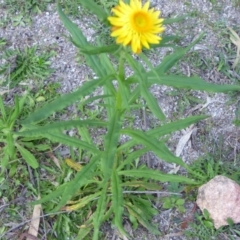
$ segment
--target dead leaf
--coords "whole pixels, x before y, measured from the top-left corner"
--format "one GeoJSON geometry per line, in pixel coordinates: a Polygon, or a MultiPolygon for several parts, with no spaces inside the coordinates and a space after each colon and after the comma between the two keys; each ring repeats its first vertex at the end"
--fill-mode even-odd
{"type": "Polygon", "coordinates": [[[178,158],[181,154],[185,146],[189,140],[192,134],[192,132],[196,129],[192,127],[194,126],[192,124],[185,133],[180,139],[177,146],[176,151],[176,155],[178,158]]]}
{"type": "Polygon", "coordinates": [[[59,169],[62,170],[60,164],[59,159],[54,156],[50,151],[47,155],[50,157],[59,169]]]}
{"type": "MultiPolygon", "coordinates": [[[[38,233],[39,226],[40,222],[41,208],[41,204],[38,204],[34,206],[34,208],[31,223],[30,221],[30,226],[28,232],[29,235],[32,236],[37,237],[38,233]]],[[[32,240],[32,237],[27,237],[27,239],[25,240],[32,240]]],[[[40,198],[40,196],[38,196],[38,201],[40,198]]]]}
{"type": "Polygon", "coordinates": [[[233,64],[233,68],[235,68],[238,63],[238,62],[240,59],[240,37],[238,35],[232,28],[228,27],[228,29],[229,29],[231,33],[230,35],[230,39],[234,45],[235,44],[237,47],[237,55],[235,60],[233,64]]]}

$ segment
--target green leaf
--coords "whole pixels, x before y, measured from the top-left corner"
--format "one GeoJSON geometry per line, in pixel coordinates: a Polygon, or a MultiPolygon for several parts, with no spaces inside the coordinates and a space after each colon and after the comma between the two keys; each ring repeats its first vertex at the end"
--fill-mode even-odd
{"type": "Polygon", "coordinates": [[[124,229],[122,224],[123,206],[123,200],[122,189],[119,176],[118,175],[116,169],[113,169],[112,172],[111,184],[112,188],[112,201],[114,212],[114,223],[115,225],[121,233],[122,235],[127,236],[127,234],[124,229]]]}
{"type": "Polygon", "coordinates": [[[12,160],[14,158],[15,154],[15,150],[14,139],[12,133],[7,133],[6,144],[6,150],[10,159],[12,160]]]}
{"type": "Polygon", "coordinates": [[[160,171],[153,170],[149,169],[137,169],[135,170],[131,170],[119,171],[118,174],[120,175],[124,175],[124,176],[140,178],[153,179],[162,182],[176,182],[188,184],[192,184],[195,185],[199,183],[195,181],[186,177],[177,175],[167,174],[160,173],[160,171]]]}
{"type": "Polygon", "coordinates": [[[240,91],[240,86],[238,85],[230,85],[224,84],[226,85],[220,85],[209,83],[205,81],[198,77],[190,77],[182,76],[176,75],[178,76],[172,75],[163,75],[165,76],[160,76],[159,78],[152,76],[148,78],[148,84],[150,85],[155,84],[159,84],[173,87],[178,88],[190,89],[195,90],[202,90],[210,92],[221,92],[236,91],[240,91]]]}
{"type": "Polygon", "coordinates": [[[83,141],[88,142],[88,143],[93,145],[93,142],[89,132],[88,128],[84,126],[85,127],[78,127],[78,130],[79,134],[83,140],[83,141]]]}
{"type": "Polygon", "coordinates": [[[104,215],[105,210],[106,212],[107,202],[108,204],[107,195],[108,181],[105,181],[105,178],[103,182],[102,193],[99,199],[98,200],[97,208],[94,214],[93,223],[94,227],[94,231],[93,240],[98,240],[99,234],[99,229],[102,222],[104,215]]]}
{"type": "Polygon", "coordinates": [[[168,162],[173,163],[179,164],[181,166],[185,168],[187,168],[187,166],[180,158],[173,155],[168,149],[163,142],[157,140],[157,138],[150,136],[145,133],[138,130],[126,129],[125,129],[121,131],[122,133],[130,136],[135,140],[137,144],[141,144],[147,147],[156,154],[159,158],[163,159],[168,162]]]}
{"type": "Polygon", "coordinates": [[[119,45],[113,44],[115,45],[103,46],[93,46],[89,45],[85,46],[77,46],[81,51],[83,53],[90,55],[94,55],[104,53],[112,53],[117,51],[120,47],[119,45]]]}
{"type": "Polygon", "coordinates": [[[95,1],[91,0],[79,0],[79,2],[82,6],[86,8],[98,17],[98,19],[104,23],[108,23],[107,21],[108,15],[103,9],[103,8],[98,5],[95,1]]]}
{"type": "Polygon", "coordinates": [[[21,155],[27,163],[29,165],[33,168],[35,169],[39,167],[39,165],[36,159],[33,154],[26,149],[21,146],[18,144],[16,144],[16,146],[21,155]]]}
{"type": "Polygon", "coordinates": [[[64,121],[53,123],[40,127],[35,127],[32,129],[14,133],[15,135],[22,136],[31,136],[45,134],[52,132],[58,132],[60,131],[78,127],[88,126],[95,127],[105,127],[109,124],[106,122],[105,122],[97,120],[72,120],[68,121],[64,121]]]}
{"type": "Polygon", "coordinates": [[[180,37],[178,36],[168,36],[164,35],[163,37],[162,35],[162,39],[159,44],[150,44],[150,49],[152,49],[160,47],[169,47],[176,48],[176,45],[175,44],[171,44],[171,42],[175,41],[175,42],[180,40],[180,37]]]}
{"type": "MultiPolygon", "coordinates": [[[[89,67],[96,73],[98,77],[103,78],[108,75],[110,74],[114,74],[116,73],[112,65],[112,64],[106,54],[103,53],[98,56],[94,55],[83,54],[89,67]]],[[[82,32],[75,24],[70,21],[62,11],[59,5],[58,6],[58,12],[61,20],[70,33],[72,37],[72,41],[76,46],[81,48],[92,47],[87,41],[82,32]]],[[[114,96],[116,91],[112,83],[108,81],[108,82],[105,83],[104,88],[104,93],[105,95],[109,95],[109,94],[114,96]]],[[[81,1],[81,2],[84,6],[89,7],[95,12],[101,15],[103,14],[97,5],[92,1],[89,4],[89,1],[85,2],[86,1],[81,1]]],[[[108,118],[112,118],[113,111],[112,107],[107,107],[108,118]]],[[[105,104],[109,104],[109,106],[111,106],[114,100],[114,99],[110,98],[106,98],[108,99],[105,99],[105,104]]]]}
{"type": "Polygon", "coordinates": [[[40,109],[37,109],[34,113],[29,115],[26,119],[22,121],[22,124],[26,124],[25,125],[41,121],[48,117],[55,112],[63,109],[69,105],[73,103],[92,92],[94,90],[98,87],[103,85],[106,81],[109,81],[114,79],[114,75],[110,75],[103,78],[97,80],[93,80],[88,82],[86,82],[76,91],[72,93],[66,94],[59,98],[45,105],[40,109]]]}
{"type": "Polygon", "coordinates": [[[54,142],[65,144],[65,145],[73,147],[82,148],[94,154],[96,154],[100,157],[99,158],[102,156],[102,152],[98,150],[98,149],[94,147],[95,146],[84,141],[82,141],[76,138],[68,136],[64,134],[60,133],[53,133],[43,134],[39,133],[39,136],[45,137],[54,142]]]}
{"type": "MultiPolygon", "coordinates": [[[[204,34],[203,32],[199,37],[188,46],[185,48],[180,48],[175,50],[171,55],[165,56],[159,65],[155,67],[155,71],[157,72],[159,76],[161,76],[169,70],[174,66],[175,66],[178,61],[182,59],[185,54],[197,43],[203,38],[204,34]]],[[[148,71],[148,77],[153,76],[154,73],[151,70],[149,73],[148,71]]]]}
{"type": "Polygon", "coordinates": [[[183,199],[179,199],[176,201],[176,205],[180,205],[179,206],[184,204],[185,202],[185,200],[183,199]]]}
{"type": "Polygon", "coordinates": [[[6,120],[6,116],[7,118],[6,112],[3,101],[1,94],[0,97],[0,110],[2,117],[2,118],[5,123],[6,120]]]}
{"type": "Polygon", "coordinates": [[[8,120],[7,120],[9,125],[10,125],[12,126],[14,122],[18,117],[20,112],[19,100],[17,95],[15,95],[14,104],[14,110],[9,116],[8,120]]]}
{"type": "Polygon", "coordinates": [[[3,152],[3,156],[0,162],[1,169],[1,173],[4,173],[5,169],[6,171],[7,166],[9,163],[10,157],[8,153],[7,147],[4,147],[3,152]]]}
{"type": "MultiPolygon", "coordinates": [[[[132,161],[136,160],[141,156],[145,154],[145,153],[149,151],[149,148],[143,148],[138,150],[137,150],[127,154],[127,158],[121,163],[117,169],[120,170],[126,165],[128,165],[132,163],[132,161]]],[[[118,149],[118,151],[129,147],[129,146],[124,145],[124,147],[122,148],[123,145],[121,145],[118,149]]],[[[131,141],[133,144],[131,146],[135,145],[134,140],[130,141],[127,141],[129,142],[131,141]]]]}
{"type": "Polygon", "coordinates": [[[76,238],[76,240],[83,240],[87,239],[85,238],[89,233],[92,229],[93,219],[93,215],[91,215],[86,222],[85,221],[83,225],[82,226],[84,227],[80,228],[80,229],[76,238]]]}
{"type": "Polygon", "coordinates": [[[73,180],[69,182],[67,187],[64,189],[63,193],[62,198],[58,205],[55,209],[55,211],[57,211],[69,201],[76,192],[85,184],[88,179],[92,178],[95,174],[94,170],[99,160],[99,156],[97,155],[92,158],[89,163],[84,166],[76,175],[73,180]]]}
{"type": "Polygon", "coordinates": [[[34,202],[34,204],[38,204],[51,200],[55,199],[57,197],[61,196],[61,199],[57,206],[51,211],[53,212],[58,211],[61,207],[65,205],[84,184],[86,184],[87,180],[93,177],[95,173],[95,171],[94,173],[95,167],[99,160],[99,156],[94,156],[90,161],[90,162],[83,167],[75,176],[74,179],[67,183],[65,183],[57,188],[58,189],[46,196],[45,196],[39,200],[34,202]]]}
{"type": "Polygon", "coordinates": [[[145,216],[139,208],[129,202],[125,204],[126,208],[127,208],[130,215],[131,215],[139,221],[139,223],[140,223],[152,233],[157,235],[158,233],[159,235],[159,231],[150,223],[149,222],[145,216]]]}
{"type": "MultiPolygon", "coordinates": [[[[188,46],[187,47],[183,49],[183,48],[176,49],[173,53],[169,55],[164,57],[160,64],[154,68],[154,71],[150,71],[146,73],[146,74],[148,78],[152,78],[152,77],[156,78],[155,74],[157,73],[160,79],[161,78],[162,78],[166,72],[172,68],[178,61],[182,59],[185,54],[198,42],[201,40],[204,35],[203,32],[199,37],[188,46]]],[[[131,76],[127,79],[127,81],[129,84],[138,82],[137,81],[137,77],[138,77],[136,74],[131,76]]],[[[134,91],[134,95],[137,95],[139,89],[136,88],[134,91]]],[[[178,79],[178,75],[174,77],[178,79]]]]}
{"type": "MultiPolygon", "coordinates": [[[[209,116],[203,115],[199,115],[201,116],[191,116],[184,119],[178,120],[174,122],[168,123],[150,130],[146,132],[145,133],[150,136],[157,137],[162,137],[166,135],[185,128],[192,124],[204,119],[208,117],[209,116]]],[[[119,150],[127,149],[132,147],[132,146],[136,145],[136,141],[133,139],[132,139],[121,145],[118,149],[119,150]]],[[[136,159],[141,156],[141,153],[139,152],[139,154],[137,156],[131,157],[133,154],[137,154],[138,151],[144,151],[142,153],[142,155],[146,153],[148,151],[150,151],[149,147],[144,150],[140,149],[142,150],[135,151],[132,153],[128,155],[128,158],[132,157],[129,160],[130,163],[132,158],[132,160],[136,159]]],[[[126,160],[120,165],[121,167],[122,168],[124,166],[125,162],[129,162],[126,160]]],[[[120,167],[118,168],[119,170],[120,168],[120,167]]]]}
{"type": "Polygon", "coordinates": [[[210,229],[214,228],[214,223],[213,225],[212,221],[207,220],[203,220],[204,225],[208,228],[212,228],[210,229]]]}
{"type": "Polygon", "coordinates": [[[183,15],[183,16],[172,18],[170,18],[164,19],[163,23],[164,25],[168,24],[177,23],[175,22],[180,22],[186,19],[187,15],[183,15]]]}
{"type": "Polygon", "coordinates": [[[163,206],[161,206],[165,209],[169,209],[173,207],[174,207],[173,202],[172,204],[171,198],[167,198],[169,197],[163,199],[163,206]]]}
{"type": "Polygon", "coordinates": [[[157,137],[162,137],[168,134],[170,134],[177,131],[185,128],[201,120],[203,120],[209,117],[210,116],[204,115],[201,115],[197,116],[191,116],[184,119],[179,120],[165,124],[159,127],[157,127],[146,132],[147,135],[157,137]]]}
{"type": "Polygon", "coordinates": [[[109,123],[108,131],[105,137],[104,142],[104,156],[102,159],[102,170],[104,174],[106,180],[110,177],[114,162],[118,143],[120,135],[121,125],[122,127],[122,121],[121,116],[122,118],[122,113],[120,110],[116,110],[112,117],[112,118],[109,123]]]}
{"type": "Polygon", "coordinates": [[[144,78],[142,77],[141,76],[139,83],[142,97],[146,100],[147,105],[156,117],[161,120],[165,120],[165,116],[160,107],[157,101],[151,93],[148,88],[144,78]]]}
{"type": "Polygon", "coordinates": [[[153,96],[148,89],[148,87],[146,81],[146,76],[147,78],[145,71],[142,66],[133,59],[131,55],[127,54],[126,53],[126,58],[128,61],[128,62],[136,74],[137,74],[136,79],[138,80],[140,88],[141,93],[143,97],[146,101],[148,106],[156,117],[157,117],[161,120],[164,120],[165,118],[165,117],[155,98],[153,96]]]}
{"type": "MultiPolygon", "coordinates": [[[[62,21],[67,30],[69,31],[72,37],[72,42],[77,46],[87,46],[89,45],[85,37],[82,32],[77,26],[76,24],[75,24],[64,14],[59,5],[58,6],[58,11],[60,18],[62,21]]],[[[104,77],[107,75],[106,68],[100,61],[98,57],[94,55],[90,55],[84,54],[84,58],[85,57],[87,63],[99,77],[104,77]]],[[[85,0],[81,2],[83,3],[81,4],[88,5],[89,1],[85,2],[85,0]]],[[[94,2],[91,0],[92,4],[94,2]]]]}
{"type": "Polygon", "coordinates": [[[65,183],[59,186],[56,190],[45,196],[43,196],[40,200],[34,201],[31,203],[32,205],[41,204],[45,202],[54,200],[62,195],[65,188],[68,187],[69,182],[67,183],[65,183]]]}

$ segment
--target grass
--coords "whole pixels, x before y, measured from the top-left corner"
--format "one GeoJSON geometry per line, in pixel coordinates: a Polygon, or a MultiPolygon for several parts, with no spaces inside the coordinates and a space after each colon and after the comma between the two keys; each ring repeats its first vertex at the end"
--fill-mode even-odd
{"type": "MultiPolygon", "coordinates": [[[[29,129],[44,126],[49,123],[57,122],[65,114],[69,115],[67,120],[83,118],[93,120],[104,120],[107,114],[104,108],[109,105],[105,101],[108,97],[97,99],[90,105],[92,98],[87,100],[83,97],[73,106],[78,110],[72,113],[65,108],[49,119],[35,125],[24,125],[21,121],[35,110],[50,103],[59,97],[57,91],[61,84],[44,84],[52,72],[49,59],[56,53],[43,52],[40,46],[30,47],[24,45],[22,49],[6,50],[7,43],[6,39],[0,39],[0,51],[5,63],[1,65],[2,83],[12,90],[20,89],[19,99],[11,100],[11,104],[7,101],[8,97],[5,93],[2,98],[1,115],[6,121],[2,121],[0,127],[0,155],[10,157],[1,162],[0,193],[1,203],[0,208],[1,214],[5,217],[0,220],[0,239],[18,239],[28,230],[27,223],[21,226],[21,223],[31,218],[33,207],[24,203],[29,203],[39,195],[45,196],[55,191],[57,187],[64,185],[69,186],[74,179],[79,176],[79,171],[88,164],[93,154],[82,147],[73,147],[67,148],[64,144],[54,143],[44,138],[24,137],[14,136],[13,140],[9,136],[9,132],[29,129]],[[32,88],[21,84],[30,80],[34,80],[32,88]],[[13,224],[19,224],[14,233],[8,232],[13,224]],[[23,102],[21,93],[25,90],[30,91],[23,102]],[[20,112],[15,111],[20,100],[20,112]],[[8,151],[6,146],[13,147],[8,151]],[[9,156],[10,151],[14,154],[9,156]]],[[[73,239],[77,236],[86,235],[85,239],[93,239],[93,233],[92,228],[95,223],[92,216],[99,207],[99,200],[103,191],[107,208],[102,217],[115,226],[121,226],[113,214],[119,204],[117,200],[111,198],[111,194],[118,194],[124,207],[124,211],[116,212],[126,220],[130,222],[133,230],[145,228],[157,234],[157,228],[151,221],[152,217],[162,211],[168,209],[177,211],[180,217],[187,209],[186,203],[195,201],[197,186],[192,186],[188,189],[184,183],[178,182],[171,182],[167,187],[167,191],[181,194],[184,190],[187,196],[169,195],[162,199],[162,207],[157,209],[154,207],[155,199],[154,194],[149,195],[144,193],[151,191],[160,192],[165,185],[158,182],[146,181],[147,175],[131,178],[131,176],[114,174],[113,179],[107,187],[103,186],[104,175],[99,165],[94,170],[87,182],[73,194],[73,198],[60,208],[59,213],[53,213],[42,218],[39,234],[42,238],[46,233],[48,239],[73,239]],[[75,210],[64,214],[60,211],[75,210]]],[[[208,73],[213,67],[218,72],[232,80],[236,79],[228,72],[232,69],[228,61],[234,53],[235,49],[229,41],[229,34],[223,22],[217,22],[212,25],[206,20],[204,20],[215,33],[221,45],[221,51],[214,53],[214,58],[203,56],[201,52],[193,51],[187,54],[184,63],[190,66],[191,72],[208,73]]],[[[226,153],[222,154],[226,149],[219,148],[210,155],[206,154],[194,162],[190,166],[194,174],[187,175],[203,184],[218,174],[226,175],[239,183],[239,167],[237,163],[224,161],[226,153]]],[[[233,225],[215,230],[207,213],[198,213],[184,234],[191,239],[197,236],[201,239],[216,239],[223,234],[231,239],[239,236],[239,225],[233,225]]],[[[50,1],[23,1],[5,0],[4,5],[7,9],[8,17],[6,21],[14,26],[25,25],[31,21],[31,16],[45,11],[50,1]],[[18,15],[10,21],[10,17],[17,12],[18,15]]],[[[188,109],[205,102],[196,96],[193,90],[171,89],[168,94],[177,100],[177,106],[174,118],[176,120],[184,116],[188,109]]],[[[141,157],[131,157],[138,149],[128,148],[117,152],[115,166],[121,172],[132,170],[144,172],[147,168],[146,163],[142,161],[141,157]],[[127,164],[121,165],[125,160],[127,164]]],[[[97,146],[102,150],[104,148],[105,132],[102,127],[98,132],[94,128],[78,127],[67,131],[75,138],[97,146]]],[[[91,13],[87,10],[78,11],[79,1],[62,1],[66,13],[74,18],[91,13]]],[[[103,44],[110,44],[114,42],[109,36],[109,32],[102,23],[95,21],[96,39],[100,39],[103,44]]],[[[43,204],[43,213],[51,211],[58,203],[58,199],[53,199],[43,204]]],[[[98,0],[97,3],[109,11],[116,1],[98,0]]],[[[129,111],[125,124],[133,128],[135,116],[133,112],[129,111]]],[[[201,144],[207,149],[210,141],[207,135],[202,136],[201,144]]],[[[171,73],[181,74],[183,69],[180,62],[171,73]]],[[[203,20],[206,16],[194,10],[191,15],[203,20]]],[[[105,231],[100,229],[99,238],[104,239],[105,231]]],[[[234,1],[235,6],[239,5],[238,1],[234,1]]],[[[236,122],[239,117],[236,113],[236,122]]],[[[217,1],[211,1],[214,5],[217,1]]],[[[232,97],[234,103],[236,98],[232,97]]],[[[141,105],[139,101],[136,105],[141,105]]]]}
{"type": "Polygon", "coordinates": [[[50,62],[49,60],[51,56],[53,56],[54,52],[46,52],[39,54],[37,51],[38,46],[34,46],[32,47],[26,47],[22,50],[18,49],[6,49],[2,52],[1,56],[5,63],[1,66],[0,71],[1,74],[4,74],[3,79],[4,79],[1,84],[10,88],[14,87],[23,81],[32,80],[36,81],[41,80],[48,78],[53,71],[50,67],[50,62]]]}

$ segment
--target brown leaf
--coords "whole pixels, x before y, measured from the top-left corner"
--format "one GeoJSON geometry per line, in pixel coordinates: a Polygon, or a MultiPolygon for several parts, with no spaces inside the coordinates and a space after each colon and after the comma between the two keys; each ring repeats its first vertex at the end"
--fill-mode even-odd
{"type": "Polygon", "coordinates": [[[231,32],[230,39],[234,45],[235,44],[237,47],[237,55],[235,60],[233,64],[233,68],[235,68],[238,63],[240,59],[240,37],[238,35],[232,28],[228,27],[228,28],[230,31],[231,32]]]}
{"type": "Polygon", "coordinates": [[[60,164],[59,159],[54,156],[50,151],[47,155],[51,158],[58,168],[61,170],[61,168],[60,164]]]}
{"type": "MultiPolygon", "coordinates": [[[[41,204],[38,204],[34,206],[34,208],[31,223],[30,221],[30,226],[28,232],[29,235],[27,238],[26,240],[32,240],[33,238],[29,236],[32,236],[37,237],[38,233],[39,225],[40,221],[41,209],[41,204]]],[[[40,199],[40,196],[37,198],[40,199]]]]}

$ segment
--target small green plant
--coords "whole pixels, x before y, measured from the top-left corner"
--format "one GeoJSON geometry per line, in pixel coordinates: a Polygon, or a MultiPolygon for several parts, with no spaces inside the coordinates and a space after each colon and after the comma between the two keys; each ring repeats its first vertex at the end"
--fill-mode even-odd
{"type": "Polygon", "coordinates": [[[233,240],[238,239],[240,236],[239,226],[234,226],[231,219],[228,219],[229,226],[224,226],[217,229],[215,229],[213,222],[207,210],[205,209],[204,208],[203,215],[195,214],[195,221],[191,223],[190,224],[189,229],[184,231],[184,235],[189,239],[193,239],[205,240],[214,239],[216,240],[221,239],[225,239],[227,235],[227,238],[233,240]]]}
{"type": "Polygon", "coordinates": [[[25,105],[26,104],[27,94],[19,98],[18,96],[15,97],[14,106],[12,107],[6,107],[1,96],[0,97],[0,142],[1,148],[0,152],[1,160],[1,169],[3,173],[6,168],[12,168],[8,166],[10,161],[14,161],[15,163],[12,169],[15,169],[16,165],[16,159],[22,158],[33,168],[38,168],[38,163],[36,159],[32,153],[31,153],[34,149],[38,151],[44,151],[50,148],[48,145],[41,144],[37,144],[39,138],[22,138],[17,136],[13,134],[13,130],[14,131],[21,128],[19,121],[25,105]],[[31,151],[27,150],[31,148],[31,151]]]}
{"type": "Polygon", "coordinates": [[[168,192],[170,192],[170,194],[175,194],[163,198],[163,208],[166,209],[176,208],[180,213],[184,213],[186,209],[185,210],[184,203],[185,205],[185,200],[181,197],[180,192],[182,192],[184,188],[183,186],[179,186],[179,183],[171,182],[168,187],[168,192]],[[177,195],[178,194],[180,195],[177,195]]]}
{"type": "Polygon", "coordinates": [[[165,209],[169,209],[176,208],[180,213],[184,213],[186,209],[185,208],[184,206],[185,200],[175,196],[169,196],[171,197],[167,197],[163,199],[163,208],[165,209]]]}
{"type": "Polygon", "coordinates": [[[2,158],[0,165],[3,173],[5,169],[10,169],[13,174],[16,169],[17,163],[22,157],[31,167],[36,168],[38,167],[38,163],[34,155],[40,152],[43,152],[52,148],[46,142],[42,142],[40,138],[24,138],[16,136],[13,132],[17,130],[23,129],[20,120],[25,117],[31,112],[35,109],[41,107],[45,103],[51,101],[59,95],[56,91],[59,87],[58,82],[53,84],[48,84],[47,86],[43,87],[34,94],[28,92],[19,97],[16,94],[15,98],[14,103],[10,104],[5,104],[4,99],[7,95],[0,96],[0,155],[2,158]]]}
{"type": "Polygon", "coordinates": [[[231,162],[222,161],[218,158],[209,154],[209,155],[202,157],[195,161],[190,165],[189,166],[189,172],[188,176],[193,178],[197,180],[201,185],[204,184],[213,178],[217,175],[223,175],[228,177],[236,181],[236,182],[240,182],[240,177],[239,166],[231,162]]]}
{"type": "Polygon", "coordinates": [[[31,17],[32,15],[41,13],[46,9],[49,3],[52,3],[56,1],[52,0],[40,0],[42,1],[36,0],[4,0],[2,4],[1,3],[2,7],[6,8],[8,12],[7,20],[9,20],[6,22],[12,22],[13,26],[21,25],[25,26],[25,24],[30,24],[32,20],[31,21],[31,17]]]}
{"type": "Polygon", "coordinates": [[[1,84],[4,86],[8,85],[11,89],[12,88],[24,80],[43,80],[50,76],[53,71],[50,67],[50,63],[49,59],[53,54],[53,52],[40,54],[37,53],[37,46],[33,46],[35,47],[26,48],[22,51],[18,49],[16,50],[7,50],[3,52],[2,57],[6,63],[0,68],[0,72],[5,74],[4,78],[7,79],[1,84]]]}

